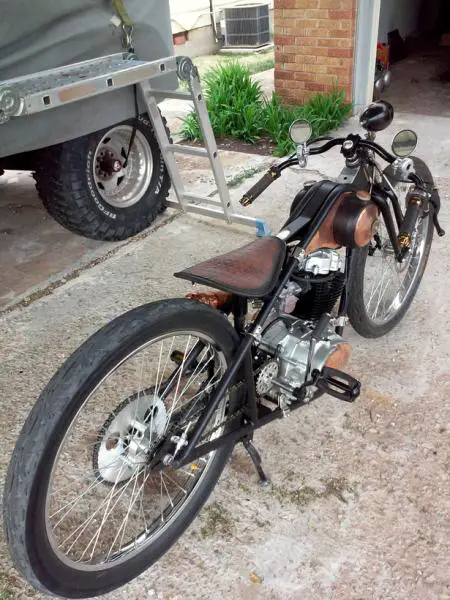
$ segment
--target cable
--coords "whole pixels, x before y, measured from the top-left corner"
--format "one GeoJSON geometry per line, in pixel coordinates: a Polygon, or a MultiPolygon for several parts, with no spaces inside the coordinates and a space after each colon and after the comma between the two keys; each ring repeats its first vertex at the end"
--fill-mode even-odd
{"type": "Polygon", "coordinates": [[[127,154],[125,160],[123,164],[123,168],[126,168],[131,151],[133,145],[135,140],[136,134],[139,115],[139,110],[137,94],[137,85],[134,85],[133,88],[134,98],[135,112],[135,116],[134,123],[131,135],[127,154]]]}

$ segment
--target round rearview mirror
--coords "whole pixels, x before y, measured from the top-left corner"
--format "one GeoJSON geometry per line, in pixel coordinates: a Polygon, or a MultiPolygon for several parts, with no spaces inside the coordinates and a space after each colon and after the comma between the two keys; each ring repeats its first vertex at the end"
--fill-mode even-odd
{"type": "Polygon", "coordinates": [[[418,141],[417,134],[413,131],[408,129],[404,129],[397,133],[394,138],[392,144],[392,150],[395,155],[399,157],[406,157],[410,155],[415,149],[418,141]]]}
{"type": "Polygon", "coordinates": [[[299,119],[294,121],[289,128],[289,135],[291,139],[294,143],[299,145],[306,143],[310,139],[312,132],[311,127],[307,120],[299,119]]]}

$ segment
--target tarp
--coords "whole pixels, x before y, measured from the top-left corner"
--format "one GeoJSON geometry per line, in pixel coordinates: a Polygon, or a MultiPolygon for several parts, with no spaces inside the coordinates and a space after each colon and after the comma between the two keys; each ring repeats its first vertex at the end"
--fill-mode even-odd
{"type": "MultiPolygon", "coordinates": [[[[65,65],[122,51],[121,30],[111,23],[111,18],[115,13],[112,2],[106,0],[0,0],[0,83],[6,79],[65,65]]],[[[132,89],[111,92],[94,98],[38,114],[18,118],[0,126],[0,157],[61,142],[108,126],[134,115],[132,89]]],[[[153,60],[172,55],[173,51],[169,6],[169,0],[124,0],[124,4],[134,25],[134,48],[139,59],[153,60]]],[[[176,78],[169,75],[151,81],[157,89],[173,89],[177,86],[176,78]]]]}

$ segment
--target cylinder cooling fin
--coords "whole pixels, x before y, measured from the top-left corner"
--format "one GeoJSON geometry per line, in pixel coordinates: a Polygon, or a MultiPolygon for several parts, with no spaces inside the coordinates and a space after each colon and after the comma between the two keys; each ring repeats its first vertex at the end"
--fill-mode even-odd
{"type": "Polygon", "coordinates": [[[324,312],[331,313],[333,308],[341,294],[345,283],[345,274],[339,271],[328,275],[312,277],[309,281],[310,285],[310,290],[300,296],[292,313],[295,317],[307,320],[318,320],[324,312]]]}

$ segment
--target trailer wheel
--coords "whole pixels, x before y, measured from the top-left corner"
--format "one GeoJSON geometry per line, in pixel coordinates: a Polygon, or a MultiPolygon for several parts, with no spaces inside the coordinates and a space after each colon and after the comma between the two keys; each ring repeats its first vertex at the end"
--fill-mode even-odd
{"type": "Polygon", "coordinates": [[[138,117],[135,136],[128,156],[129,147],[135,119],[127,120],[110,128],[81,137],[46,149],[40,153],[35,172],[36,187],[46,209],[54,219],[67,229],[85,237],[106,241],[122,240],[138,233],[149,226],[160,212],[165,211],[170,181],[159,146],[148,117],[144,114],[138,117]]]}

